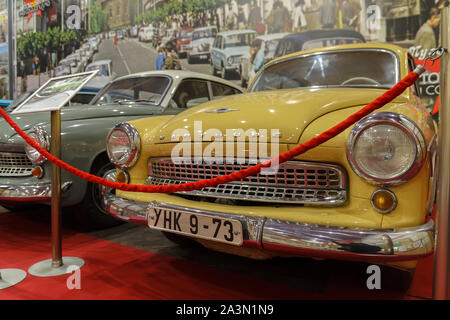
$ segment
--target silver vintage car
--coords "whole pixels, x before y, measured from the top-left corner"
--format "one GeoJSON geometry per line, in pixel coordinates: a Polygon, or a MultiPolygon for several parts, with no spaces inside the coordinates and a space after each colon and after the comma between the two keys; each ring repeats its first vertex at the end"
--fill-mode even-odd
{"type": "MultiPolygon", "coordinates": [[[[242,89],[230,82],[214,77],[188,71],[167,70],[140,73],[121,77],[113,81],[100,91],[90,104],[65,106],[61,111],[62,160],[84,171],[107,178],[113,178],[115,174],[114,166],[110,164],[106,153],[105,140],[108,132],[118,123],[144,117],[155,116],[175,115],[192,106],[223,96],[242,93],[242,89]]],[[[51,195],[51,164],[25,143],[2,118],[0,124],[0,205],[9,208],[19,205],[38,203],[50,204],[51,195]]],[[[88,228],[103,228],[117,224],[116,220],[105,214],[100,205],[105,189],[90,183],[63,171],[61,176],[62,190],[62,206],[75,208],[73,212],[81,223],[88,228]]],[[[13,120],[39,144],[48,149],[50,113],[32,113],[13,116],[13,120]]]]}
{"type": "Polygon", "coordinates": [[[254,30],[237,30],[233,31],[229,31],[218,33],[211,50],[211,56],[212,74],[216,75],[218,69],[221,75],[224,79],[232,72],[238,72],[240,66],[241,56],[249,52],[252,41],[254,40],[257,34],[254,30]]]}
{"type": "Polygon", "coordinates": [[[215,38],[217,33],[217,28],[214,26],[209,26],[207,27],[197,28],[193,31],[192,35],[192,39],[188,48],[187,56],[187,60],[189,64],[193,63],[195,60],[200,61],[202,60],[207,62],[210,58],[210,51],[215,38]]]}

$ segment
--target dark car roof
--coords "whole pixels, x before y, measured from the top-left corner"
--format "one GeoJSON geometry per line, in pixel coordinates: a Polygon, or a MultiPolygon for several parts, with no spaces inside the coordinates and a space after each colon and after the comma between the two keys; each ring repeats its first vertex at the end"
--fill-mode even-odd
{"type": "Polygon", "coordinates": [[[345,29],[331,29],[329,30],[312,30],[296,33],[286,35],[283,39],[294,39],[299,42],[302,42],[315,39],[322,38],[346,37],[353,38],[359,38],[362,42],[366,42],[363,36],[358,32],[353,30],[345,29]]]}

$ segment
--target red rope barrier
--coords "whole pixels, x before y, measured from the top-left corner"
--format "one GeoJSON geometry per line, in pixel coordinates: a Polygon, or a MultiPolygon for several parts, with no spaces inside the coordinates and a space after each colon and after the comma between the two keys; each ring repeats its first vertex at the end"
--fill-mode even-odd
{"type": "Polygon", "coordinates": [[[175,185],[161,185],[157,186],[149,185],[132,185],[110,181],[79,170],[55,157],[36,143],[26,135],[8,115],[4,110],[0,108],[0,114],[15,131],[31,146],[44,156],[51,162],[74,175],[79,177],[92,183],[100,184],[106,187],[125,191],[155,193],[172,193],[186,191],[199,190],[208,187],[214,187],[218,185],[240,180],[258,174],[262,168],[269,168],[273,162],[281,164],[320,145],[336,136],[366,116],[390,102],[402,93],[403,91],[414,83],[425,69],[419,66],[415,71],[410,73],[396,85],[381,96],[342,122],[328,130],[297,147],[272,159],[240,171],[235,172],[227,175],[205,180],[175,185]]]}

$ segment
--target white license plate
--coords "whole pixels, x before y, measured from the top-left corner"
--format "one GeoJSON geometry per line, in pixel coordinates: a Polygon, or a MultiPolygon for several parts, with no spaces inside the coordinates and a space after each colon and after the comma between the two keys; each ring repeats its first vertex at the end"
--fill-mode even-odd
{"type": "Polygon", "coordinates": [[[225,243],[238,246],[242,245],[243,241],[242,223],[237,220],[223,218],[174,210],[158,208],[150,208],[148,218],[148,226],[153,229],[171,232],[204,239],[225,243]]]}
{"type": "Polygon", "coordinates": [[[207,59],[207,55],[200,55],[200,59],[207,59]]]}

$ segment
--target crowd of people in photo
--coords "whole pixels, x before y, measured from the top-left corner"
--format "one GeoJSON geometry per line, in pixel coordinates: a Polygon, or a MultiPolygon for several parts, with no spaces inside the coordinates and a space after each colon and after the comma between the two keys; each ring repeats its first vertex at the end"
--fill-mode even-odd
{"type": "Polygon", "coordinates": [[[167,18],[162,27],[173,29],[188,27],[197,28],[210,25],[217,26],[219,32],[230,30],[252,29],[261,34],[269,33],[292,32],[297,32],[306,30],[326,28],[350,28],[358,30],[360,21],[359,20],[361,9],[360,0],[297,0],[287,1],[275,0],[270,11],[266,8],[263,9],[259,6],[258,1],[253,0],[246,4],[240,5],[235,1],[213,10],[206,10],[198,14],[186,13],[172,16],[167,18]],[[285,5],[289,2],[289,6],[285,5]]]}

